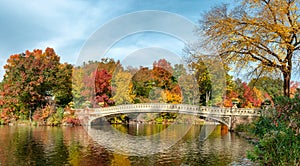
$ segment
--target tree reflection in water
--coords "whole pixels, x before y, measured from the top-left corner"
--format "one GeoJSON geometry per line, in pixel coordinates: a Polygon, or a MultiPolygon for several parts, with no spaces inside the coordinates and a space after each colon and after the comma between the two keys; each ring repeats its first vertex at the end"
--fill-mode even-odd
{"type": "MultiPolygon", "coordinates": [[[[132,156],[115,152],[105,148],[98,144],[88,136],[86,131],[81,127],[36,127],[14,126],[6,126],[0,127],[0,165],[81,165],[157,165],[180,165],[184,164],[189,165],[227,165],[233,162],[237,162],[244,159],[246,155],[246,150],[253,148],[247,142],[231,133],[227,133],[226,127],[222,126],[217,126],[213,133],[204,141],[199,141],[199,136],[202,126],[198,125],[193,125],[184,137],[172,147],[164,151],[155,154],[144,156],[132,156]]],[[[153,125],[140,124],[139,129],[133,126],[120,125],[113,126],[117,129],[136,135],[145,135],[160,132],[169,126],[158,125],[152,124],[153,125]]],[[[180,126],[178,131],[180,133],[180,126]]]]}

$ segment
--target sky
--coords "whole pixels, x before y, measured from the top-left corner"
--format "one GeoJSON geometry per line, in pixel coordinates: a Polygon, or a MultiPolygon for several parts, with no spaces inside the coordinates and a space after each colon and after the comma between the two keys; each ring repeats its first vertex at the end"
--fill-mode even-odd
{"type": "MultiPolygon", "coordinates": [[[[225,0],[160,0],[143,1],[135,0],[102,0],[98,1],[72,0],[49,0],[45,1],[33,0],[2,0],[0,3],[0,78],[1,81],[4,73],[3,67],[10,55],[24,52],[27,50],[40,49],[44,50],[48,47],[52,47],[61,58],[61,61],[76,65],[82,56],[83,49],[91,38],[102,28],[116,21],[113,30],[114,34],[120,31],[124,32],[131,27],[139,27],[143,25],[158,24],[153,26],[160,27],[160,22],[154,23],[149,20],[164,19],[159,17],[142,20],[128,24],[122,24],[123,16],[145,11],[160,11],[166,14],[174,14],[187,20],[196,25],[198,20],[202,14],[213,6],[222,3],[229,3],[225,0]]],[[[154,49],[161,53],[170,53],[170,55],[177,55],[175,59],[176,61],[181,54],[185,43],[177,37],[164,32],[154,31],[130,33],[119,37],[103,51],[104,55],[97,55],[99,56],[116,58],[128,62],[136,63],[137,57],[141,57],[143,51],[150,54],[154,49]]],[[[180,26],[170,26],[170,28],[180,29],[180,26]]],[[[102,41],[108,41],[105,37],[102,41]]]]}

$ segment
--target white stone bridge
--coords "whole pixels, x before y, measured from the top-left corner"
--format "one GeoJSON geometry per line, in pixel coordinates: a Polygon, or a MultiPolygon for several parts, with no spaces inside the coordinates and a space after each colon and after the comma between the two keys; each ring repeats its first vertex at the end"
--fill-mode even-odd
{"type": "Polygon", "coordinates": [[[179,104],[154,103],[144,103],[142,104],[130,104],[114,106],[102,108],[89,108],[75,111],[76,113],[83,124],[84,125],[92,125],[93,121],[99,118],[111,115],[121,114],[136,113],[157,113],[166,112],[182,114],[193,115],[199,117],[203,117],[216,120],[217,121],[228,126],[229,129],[234,129],[236,124],[251,122],[253,118],[260,116],[260,109],[236,108],[228,108],[196,106],[195,105],[179,104]]]}

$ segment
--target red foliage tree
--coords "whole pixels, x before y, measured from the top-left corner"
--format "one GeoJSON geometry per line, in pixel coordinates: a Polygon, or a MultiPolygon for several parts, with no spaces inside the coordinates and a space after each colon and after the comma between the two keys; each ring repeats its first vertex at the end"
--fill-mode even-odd
{"type": "Polygon", "coordinates": [[[111,99],[112,95],[112,90],[111,83],[112,75],[108,73],[105,69],[98,69],[96,70],[95,79],[95,94],[96,94],[94,106],[95,108],[99,103],[103,103],[103,107],[104,107],[115,104],[113,103],[115,102],[111,99]]]}
{"type": "Polygon", "coordinates": [[[295,96],[298,91],[300,86],[300,82],[295,81],[291,81],[290,98],[291,96],[291,98],[295,97],[295,96]]]}
{"type": "Polygon", "coordinates": [[[177,82],[176,78],[173,75],[173,71],[172,67],[170,63],[164,59],[160,59],[158,62],[154,62],[153,65],[153,69],[152,71],[153,75],[156,85],[157,86],[163,88],[161,89],[166,89],[170,90],[173,89],[177,82]]]}

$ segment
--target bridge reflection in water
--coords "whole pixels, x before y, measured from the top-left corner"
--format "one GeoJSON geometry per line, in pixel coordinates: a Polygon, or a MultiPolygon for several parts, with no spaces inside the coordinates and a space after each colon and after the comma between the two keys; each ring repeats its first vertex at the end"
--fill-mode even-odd
{"type": "MultiPolygon", "coordinates": [[[[109,150],[120,154],[132,156],[144,156],[156,154],[165,152],[186,136],[189,131],[191,133],[188,135],[194,134],[191,128],[196,126],[191,124],[174,124],[169,126],[160,132],[155,134],[142,136],[132,135],[118,131],[117,129],[111,126],[89,126],[87,130],[90,137],[92,137],[95,142],[109,150]]],[[[199,141],[205,142],[209,135],[211,135],[216,129],[217,125],[213,125],[203,125],[201,128],[200,133],[197,131],[199,137],[199,141]]],[[[231,135],[226,134],[225,137],[230,143],[231,135]]],[[[218,135],[222,134],[221,133],[221,127],[219,124],[218,129],[218,135]]],[[[146,124],[138,124],[138,123],[134,125],[148,125],[146,124]]],[[[220,147],[225,145],[217,145],[220,147]]]]}

